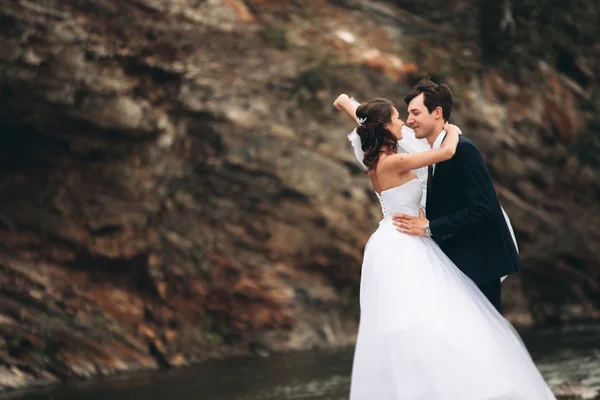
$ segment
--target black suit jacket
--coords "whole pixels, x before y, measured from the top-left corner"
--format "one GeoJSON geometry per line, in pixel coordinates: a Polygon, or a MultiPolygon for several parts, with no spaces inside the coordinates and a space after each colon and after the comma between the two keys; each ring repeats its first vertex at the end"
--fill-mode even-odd
{"type": "Polygon", "coordinates": [[[476,283],[485,283],[521,270],[520,258],[503,215],[499,201],[488,169],[481,154],[473,142],[461,135],[454,158],[436,165],[430,189],[427,193],[427,213],[433,238],[449,258],[468,276],[476,283]]]}

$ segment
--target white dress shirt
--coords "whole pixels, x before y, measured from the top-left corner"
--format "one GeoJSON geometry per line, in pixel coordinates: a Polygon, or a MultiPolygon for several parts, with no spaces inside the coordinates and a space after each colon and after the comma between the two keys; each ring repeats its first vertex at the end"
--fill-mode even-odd
{"type": "MultiPolygon", "coordinates": [[[[443,141],[447,134],[448,133],[444,130],[443,129],[434,143],[432,147],[432,150],[435,150],[440,148],[443,141]]],[[[434,163],[433,168],[433,174],[435,174],[435,167],[436,165],[434,163]]]]}

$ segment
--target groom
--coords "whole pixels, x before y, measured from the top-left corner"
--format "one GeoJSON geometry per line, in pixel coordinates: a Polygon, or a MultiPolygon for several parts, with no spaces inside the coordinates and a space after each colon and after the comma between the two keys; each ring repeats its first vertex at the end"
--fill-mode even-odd
{"type": "MultiPolygon", "coordinates": [[[[427,218],[422,214],[418,217],[401,214],[394,215],[394,223],[399,231],[416,236],[431,237],[460,270],[472,279],[497,310],[501,312],[501,277],[522,270],[518,253],[503,215],[490,174],[480,152],[471,140],[461,135],[454,158],[429,167],[426,210],[427,218]]],[[[434,149],[439,148],[446,135],[443,126],[449,120],[453,104],[452,94],[448,86],[437,84],[427,79],[422,79],[405,98],[409,114],[406,122],[415,132],[417,139],[425,138],[434,149]]]]}

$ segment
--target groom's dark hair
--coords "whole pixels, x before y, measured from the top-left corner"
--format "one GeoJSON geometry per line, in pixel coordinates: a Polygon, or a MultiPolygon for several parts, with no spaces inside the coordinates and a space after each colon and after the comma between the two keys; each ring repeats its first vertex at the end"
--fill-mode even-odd
{"type": "Polygon", "coordinates": [[[424,104],[431,114],[438,106],[442,108],[444,121],[448,121],[452,112],[453,102],[453,96],[449,87],[444,84],[439,85],[427,78],[423,78],[413,88],[411,92],[404,99],[407,105],[415,98],[421,94],[424,94],[424,104]]]}

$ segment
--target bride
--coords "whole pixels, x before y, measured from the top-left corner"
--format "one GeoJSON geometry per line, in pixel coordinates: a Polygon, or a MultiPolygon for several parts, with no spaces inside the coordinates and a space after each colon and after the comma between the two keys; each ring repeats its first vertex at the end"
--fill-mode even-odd
{"type": "Polygon", "coordinates": [[[361,148],[356,156],[361,159],[381,204],[383,219],[365,247],[360,290],[361,315],[352,371],[350,400],[538,400],[555,399],[515,330],[491,304],[472,281],[457,268],[432,239],[412,236],[398,232],[392,222],[392,216],[397,213],[418,216],[423,201],[423,185],[419,175],[424,167],[450,159],[456,151],[460,130],[454,125],[447,125],[447,136],[440,149],[405,153],[398,153],[398,141],[402,141],[404,124],[393,104],[387,100],[378,98],[365,102],[357,108],[346,95],[341,95],[334,104],[339,109],[346,109],[358,123],[356,131],[361,148]]]}

